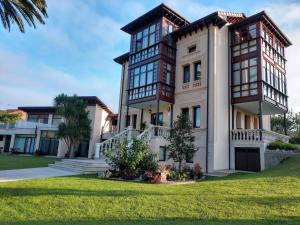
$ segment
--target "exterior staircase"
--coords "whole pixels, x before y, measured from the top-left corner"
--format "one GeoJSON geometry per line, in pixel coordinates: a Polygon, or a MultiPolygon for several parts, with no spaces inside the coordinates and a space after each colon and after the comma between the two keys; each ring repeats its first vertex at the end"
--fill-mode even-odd
{"type": "Polygon", "coordinates": [[[98,160],[90,159],[63,159],[62,161],[58,161],[53,164],[49,164],[49,167],[62,170],[80,173],[81,174],[92,174],[100,172],[104,172],[108,170],[110,166],[106,163],[104,159],[96,159],[98,160]]]}
{"type": "Polygon", "coordinates": [[[148,144],[150,144],[151,140],[155,137],[159,137],[166,138],[170,135],[170,128],[167,127],[150,125],[150,126],[143,131],[139,134],[134,134],[131,126],[109,139],[105,141],[100,143],[96,143],[95,157],[93,158],[98,159],[104,157],[103,154],[105,152],[113,152],[117,150],[117,146],[118,142],[126,139],[129,147],[132,143],[134,137],[138,140],[143,140],[148,144]]]}

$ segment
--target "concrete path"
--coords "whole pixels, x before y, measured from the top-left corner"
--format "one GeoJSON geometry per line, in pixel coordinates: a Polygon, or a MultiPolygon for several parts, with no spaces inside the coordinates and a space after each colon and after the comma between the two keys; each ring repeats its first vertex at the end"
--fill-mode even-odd
{"type": "Polygon", "coordinates": [[[4,182],[22,180],[28,180],[30,179],[41,178],[57,177],[64,176],[76,175],[80,174],[76,172],[71,172],[53,168],[46,167],[42,167],[40,168],[31,168],[25,169],[5,170],[0,171],[0,182],[4,182]]]}

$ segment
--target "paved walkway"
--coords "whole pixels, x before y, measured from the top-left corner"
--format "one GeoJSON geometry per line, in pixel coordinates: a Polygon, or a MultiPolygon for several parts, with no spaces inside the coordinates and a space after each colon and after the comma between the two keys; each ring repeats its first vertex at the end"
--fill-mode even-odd
{"type": "Polygon", "coordinates": [[[0,170],[0,182],[4,182],[22,180],[27,180],[37,178],[45,178],[54,177],[65,176],[76,175],[80,173],[66,171],[53,168],[46,167],[42,167],[40,168],[18,169],[12,170],[0,170]]]}

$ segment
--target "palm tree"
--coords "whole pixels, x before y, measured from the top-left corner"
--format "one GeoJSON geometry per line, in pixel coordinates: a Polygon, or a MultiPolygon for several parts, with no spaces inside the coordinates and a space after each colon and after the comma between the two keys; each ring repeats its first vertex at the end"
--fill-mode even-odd
{"type": "Polygon", "coordinates": [[[32,27],[36,28],[35,21],[35,17],[41,24],[45,24],[43,17],[47,18],[48,17],[47,13],[46,8],[47,7],[46,0],[0,0],[0,15],[4,28],[9,30],[10,31],[11,24],[15,23],[19,26],[20,31],[24,33],[25,29],[24,28],[23,18],[26,21],[29,26],[34,26],[32,27]]]}

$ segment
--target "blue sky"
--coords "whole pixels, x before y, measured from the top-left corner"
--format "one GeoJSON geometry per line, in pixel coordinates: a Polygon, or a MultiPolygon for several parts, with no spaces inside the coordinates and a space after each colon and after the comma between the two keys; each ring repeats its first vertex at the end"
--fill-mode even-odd
{"type": "Polygon", "coordinates": [[[129,50],[129,35],[119,30],[121,27],[137,17],[163,2],[189,20],[193,21],[217,10],[236,12],[244,12],[248,16],[265,9],[295,45],[287,49],[288,84],[290,99],[290,106],[296,111],[300,111],[300,93],[298,89],[299,77],[297,68],[300,49],[300,1],[266,1],[260,0],[228,1],[208,0],[210,1],[182,0],[152,1],[112,0],[108,1],[102,0],[48,0],[48,11],[49,17],[46,21],[46,25],[38,25],[37,29],[26,27],[26,34],[21,34],[15,25],[9,32],[0,25],[0,108],[14,108],[22,105],[51,105],[54,97],[60,93],[84,95],[97,95],[116,112],[118,107],[120,76],[121,67],[112,60],[114,58],[129,50]]]}

